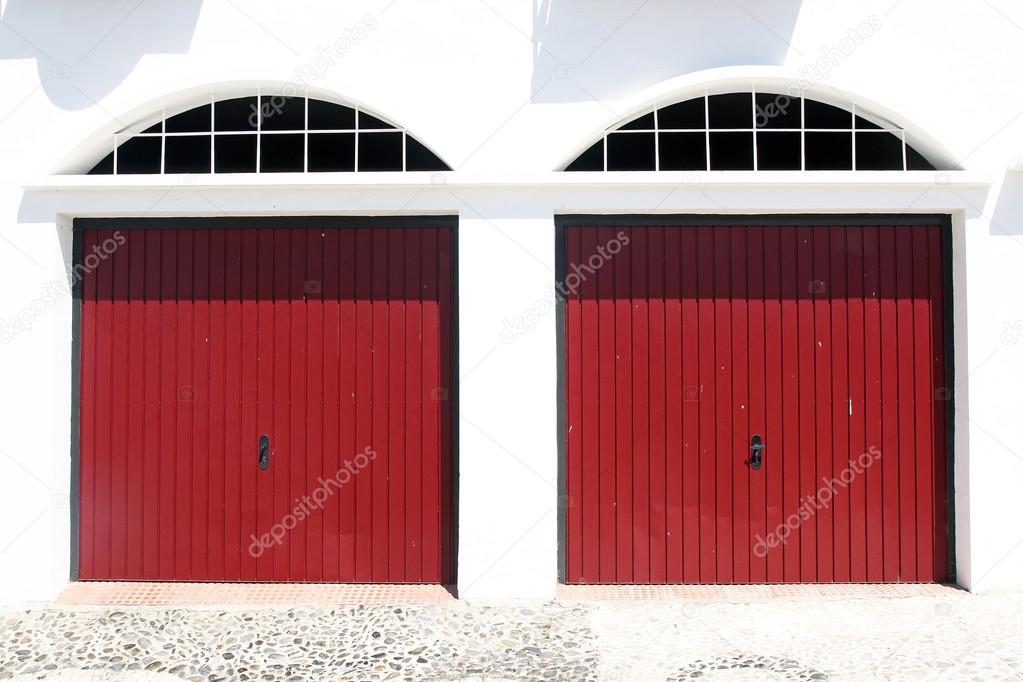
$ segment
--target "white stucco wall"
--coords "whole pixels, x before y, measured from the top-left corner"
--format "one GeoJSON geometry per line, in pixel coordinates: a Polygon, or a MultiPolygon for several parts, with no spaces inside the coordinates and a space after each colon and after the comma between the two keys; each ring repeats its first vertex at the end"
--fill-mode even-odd
{"type": "Polygon", "coordinates": [[[551,597],[556,580],[556,367],[554,314],[541,316],[535,330],[508,344],[501,341],[502,324],[531,310],[548,292],[554,269],[555,212],[943,212],[953,214],[956,345],[956,549],[960,583],[979,592],[1023,585],[1023,516],[1016,511],[1023,482],[1023,433],[1018,386],[1023,366],[1023,302],[1014,278],[1023,254],[1023,172],[1011,171],[1023,152],[1023,91],[1013,85],[1023,63],[1023,10],[1014,2],[769,0],[755,3],[566,1],[490,3],[477,0],[320,2],[218,1],[75,3],[68,0],[5,0],[0,13],[0,320],[9,321],[35,306],[31,328],[0,345],[0,603],[49,599],[67,582],[69,559],[71,304],[68,296],[45,297],[70,257],[70,217],[92,215],[458,213],[461,358],[459,593],[468,598],[551,597]],[[848,97],[905,127],[916,146],[962,167],[962,172],[905,174],[771,174],[628,175],[594,181],[553,174],[605,126],[654,102],[725,85],[782,85],[805,80],[814,98],[848,97]],[[441,176],[319,177],[308,187],[302,177],[184,181],[176,178],[54,178],[53,173],[83,171],[104,154],[110,134],[165,106],[183,106],[241,86],[280,87],[300,75],[319,94],[360,103],[403,125],[456,169],[441,176]],[[848,39],[864,23],[874,27],[868,39],[848,39]]]}

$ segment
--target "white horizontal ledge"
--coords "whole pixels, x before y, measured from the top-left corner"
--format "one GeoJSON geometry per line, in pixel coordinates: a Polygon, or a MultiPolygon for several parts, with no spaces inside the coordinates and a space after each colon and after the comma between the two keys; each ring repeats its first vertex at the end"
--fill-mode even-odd
{"type": "Polygon", "coordinates": [[[966,171],[750,171],[574,172],[559,172],[499,175],[447,171],[443,172],[380,172],[239,174],[55,175],[30,180],[22,185],[23,190],[34,192],[65,190],[102,191],[140,189],[282,189],[409,188],[532,187],[614,187],[618,188],[667,186],[760,187],[780,186],[787,187],[941,187],[964,188],[990,187],[994,184],[991,179],[966,171]]]}

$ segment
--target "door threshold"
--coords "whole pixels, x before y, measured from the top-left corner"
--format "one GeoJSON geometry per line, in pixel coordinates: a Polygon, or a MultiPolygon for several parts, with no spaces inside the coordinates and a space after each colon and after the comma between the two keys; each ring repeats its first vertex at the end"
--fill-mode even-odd
{"type": "Polygon", "coordinates": [[[969,594],[957,585],[924,583],[870,584],[858,583],[836,583],[832,584],[773,584],[717,585],[680,584],[664,585],[610,585],[606,584],[574,585],[559,584],[557,588],[558,602],[667,601],[737,603],[782,600],[807,600],[811,601],[874,598],[901,598],[921,596],[952,596],[956,593],[969,594]]]}
{"type": "Polygon", "coordinates": [[[454,588],[449,586],[412,584],[231,583],[135,582],[105,582],[77,581],[69,584],[55,600],[55,605],[102,606],[241,607],[280,608],[299,606],[327,607],[332,606],[375,604],[386,605],[413,605],[455,603],[454,588]]]}

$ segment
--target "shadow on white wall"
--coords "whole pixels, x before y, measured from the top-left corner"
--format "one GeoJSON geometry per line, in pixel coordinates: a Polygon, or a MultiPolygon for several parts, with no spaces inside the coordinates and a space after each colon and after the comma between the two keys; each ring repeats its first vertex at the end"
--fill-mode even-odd
{"type": "Polygon", "coordinates": [[[994,236],[1014,236],[1023,235],[1023,170],[1011,170],[1006,173],[1002,181],[991,218],[990,234],[994,236]]]}
{"type": "Polygon", "coordinates": [[[565,102],[622,97],[681,74],[724,66],[784,64],[790,52],[800,58],[800,50],[790,43],[802,0],[633,0],[623,3],[604,0],[533,0],[533,70],[531,88],[534,102],[565,102]],[[730,39],[721,40],[722,26],[729,27],[730,39]]]}
{"type": "Polygon", "coordinates": [[[148,2],[144,0],[109,0],[84,2],[73,0],[7,0],[0,18],[0,59],[36,59],[43,90],[53,103],[64,110],[77,110],[94,106],[128,76],[144,55],[158,53],[186,53],[189,48],[203,0],[176,0],[172,2],[148,2]]]}

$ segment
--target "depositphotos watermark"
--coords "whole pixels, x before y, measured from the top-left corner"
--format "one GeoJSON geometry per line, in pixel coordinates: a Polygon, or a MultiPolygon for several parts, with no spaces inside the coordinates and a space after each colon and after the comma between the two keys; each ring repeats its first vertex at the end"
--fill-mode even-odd
{"type": "Polygon", "coordinates": [[[296,506],[268,531],[257,537],[254,533],[250,536],[252,542],[247,550],[252,558],[257,558],[274,545],[281,545],[288,532],[310,516],[314,510],[322,510],[327,500],[348,483],[372,461],[376,459],[377,453],[371,446],[367,446],[363,451],[358,453],[350,460],[346,460],[343,466],[330,478],[325,479],[321,477],[318,480],[319,485],[308,494],[295,499],[296,506]]]}
{"type": "Polygon", "coordinates": [[[577,295],[581,286],[592,276],[631,242],[627,232],[620,231],[605,244],[597,246],[595,252],[581,263],[573,263],[568,267],[571,271],[565,276],[563,281],[553,283],[547,296],[537,300],[531,308],[522,315],[512,320],[505,319],[500,334],[501,341],[508,344],[514,342],[518,337],[535,330],[539,319],[554,310],[557,300],[562,300],[577,295]]]}
{"type": "Polygon", "coordinates": [[[766,126],[769,121],[778,116],[785,116],[790,106],[795,106],[798,99],[817,84],[829,80],[833,70],[843,63],[862,45],[882,29],[883,24],[880,18],[872,14],[867,20],[848,30],[846,36],[835,45],[822,46],[819,57],[798,69],[798,78],[788,86],[783,94],[778,94],[774,100],[764,105],[757,103],[755,107],[756,126],[760,128],[766,126]]]}
{"type": "Polygon", "coordinates": [[[86,275],[93,272],[128,241],[120,230],[113,232],[112,236],[93,246],[89,253],[85,254],[81,262],[72,267],[69,278],[54,278],[44,283],[41,294],[35,298],[14,317],[9,319],[0,319],[0,343],[4,344],[8,343],[21,333],[31,331],[36,321],[61,300],[71,295],[74,283],[84,280],[86,275]]]}
{"type": "Polygon", "coordinates": [[[378,22],[373,15],[367,14],[360,21],[349,27],[344,28],[331,44],[317,46],[316,56],[310,61],[295,68],[293,79],[283,87],[281,94],[264,97],[259,106],[253,104],[249,122],[254,129],[260,118],[267,119],[282,112],[288,98],[296,96],[305,91],[307,86],[324,78],[327,71],[340,61],[357,45],[368,37],[370,33],[378,27],[378,22]]]}
{"type": "Polygon", "coordinates": [[[821,509],[828,509],[838,490],[847,488],[855,478],[881,458],[882,454],[879,448],[872,446],[867,451],[861,454],[854,460],[850,459],[848,466],[839,473],[838,477],[822,478],[822,485],[815,495],[804,497],[795,513],[789,516],[773,531],[769,533],[766,538],[758,533],[753,548],[753,554],[759,558],[765,557],[772,548],[786,544],[793,531],[799,528],[803,523],[811,518],[821,509]]]}

